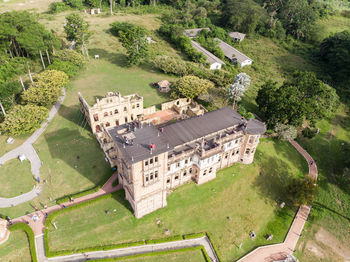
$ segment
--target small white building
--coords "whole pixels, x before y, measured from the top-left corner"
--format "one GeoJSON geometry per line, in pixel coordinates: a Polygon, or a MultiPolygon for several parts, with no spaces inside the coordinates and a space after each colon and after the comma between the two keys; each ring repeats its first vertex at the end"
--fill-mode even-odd
{"type": "Polygon", "coordinates": [[[206,56],[207,60],[207,61],[210,65],[210,69],[212,70],[216,70],[216,69],[220,70],[223,64],[224,65],[225,64],[223,61],[207,50],[201,46],[196,42],[192,40],[191,39],[192,46],[198,51],[202,53],[206,56]]]}
{"type": "Polygon", "coordinates": [[[215,38],[219,43],[218,45],[224,53],[227,58],[236,63],[241,67],[247,66],[252,64],[253,60],[239,51],[233,47],[222,41],[221,39],[215,38]]]}
{"type": "Polygon", "coordinates": [[[242,33],[238,32],[230,32],[229,35],[234,41],[236,41],[240,42],[244,39],[246,35],[242,33]]]}

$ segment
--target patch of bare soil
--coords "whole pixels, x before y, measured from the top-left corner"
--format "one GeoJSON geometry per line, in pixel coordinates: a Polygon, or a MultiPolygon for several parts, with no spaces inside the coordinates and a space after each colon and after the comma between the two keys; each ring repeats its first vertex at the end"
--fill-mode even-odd
{"type": "Polygon", "coordinates": [[[312,241],[308,241],[305,248],[309,251],[314,255],[319,258],[324,258],[325,256],[323,252],[322,253],[322,248],[316,244],[316,243],[312,241]]]}
{"type": "Polygon", "coordinates": [[[327,231],[325,229],[321,228],[320,228],[318,232],[316,233],[315,238],[316,240],[332,249],[332,251],[344,259],[344,262],[350,262],[350,246],[342,243],[327,231]]]}

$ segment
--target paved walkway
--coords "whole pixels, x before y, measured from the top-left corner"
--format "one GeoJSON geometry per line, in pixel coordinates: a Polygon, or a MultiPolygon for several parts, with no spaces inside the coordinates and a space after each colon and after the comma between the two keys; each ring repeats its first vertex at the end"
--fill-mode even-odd
{"type": "MultiPolygon", "coordinates": [[[[286,258],[287,254],[292,254],[294,251],[302,231],[311,209],[311,206],[301,206],[298,211],[294,219],[285,239],[283,243],[273,245],[263,246],[256,249],[242,258],[236,262],[269,262],[286,258]]],[[[317,180],[318,173],[316,164],[310,155],[295,141],[289,141],[293,146],[299,153],[303,155],[308,164],[309,168],[309,175],[316,180],[317,180]]]]}
{"type": "Polygon", "coordinates": [[[110,258],[123,257],[138,254],[150,253],[154,252],[186,248],[190,247],[203,246],[212,261],[218,261],[215,252],[212,247],[208,238],[206,236],[200,238],[185,240],[170,242],[166,243],[146,245],[140,246],[117,249],[105,251],[101,251],[89,252],[71,255],[65,256],[60,256],[51,258],[47,258],[49,262],[68,262],[75,261],[73,262],[82,261],[97,259],[110,258]]]}
{"type": "MultiPolygon", "coordinates": [[[[63,89],[63,95],[59,99],[57,103],[53,106],[49,113],[49,115],[45,122],[20,146],[7,153],[0,158],[0,165],[4,164],[7,161],[18,158],[19,155],[24,154],[31,163],[31,171],[34,177],[40,179],[40,169],[42,164],[40,159],[37,153],[32,145],[40,136],[43,133],[50,122],[54,117],[65,99],[66,93],[65,89],[63,89]]],[[[36,197],[40,194],[41,190],[40,186],[36,186],[31,191],[16,197],[10,198],[0,198],[0,208],[5,208],[15,206],[22,203],[29,201],[36,197]]]]}

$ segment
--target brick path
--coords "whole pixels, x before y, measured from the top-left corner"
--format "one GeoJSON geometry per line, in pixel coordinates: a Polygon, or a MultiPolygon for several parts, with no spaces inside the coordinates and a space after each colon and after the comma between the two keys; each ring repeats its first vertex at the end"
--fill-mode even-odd
{"type": "MultiPolygon", "coordinates": [[[[294,251],[297,243],[309,214],[312,206],[301,206],[298,211],[294,219],[285,239],[283,243],[272,245],[264,246],[257,248],[250,253],[245,256],[236,262],[269,262],[282,259],[285,259],[288,254],[292,254],[294,251]]],[[[290,141],[291,145],[304,157],[308,164],[309,168],[309,175],[316,180],[318,175],[317,165],[309,154],[295,141],[290,141]]]]}

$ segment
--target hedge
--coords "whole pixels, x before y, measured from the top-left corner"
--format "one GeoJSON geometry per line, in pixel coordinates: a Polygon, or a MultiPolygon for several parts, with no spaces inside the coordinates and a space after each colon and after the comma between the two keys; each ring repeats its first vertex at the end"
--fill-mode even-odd
{"type": "Polygon", "coordinates": [[[27,236],[29,242],[29,246],[31,257],[33,262],[37,262],[37,256],[35,246],[35,241],[34,234],[31,228],[27,224],[23,223],[18,223],[11,225],[9,228],[10,231],[15,231],[20,230],[25,232],[27,236]]]}
{"type": "Polygon", "coordinates": [[[176,236],[171,236],[166,238],[156,239],[154,239],[146,240],[146,244],[156,244],[169,242],[183,240],[183,236],[181,235],[174,235],[176,236]]]}
{"type": "Polygon", "coordinates": [[[205,250],[203,246],[198,246],[194,247],[190,247],[186,248],[169,250],[153,252],[148,253],[138,254],[128,256],[112,258],[101,259],[93,260],[91,261],[106,262],[110,262],[123,260],[139,258],[144,257],[149,257],[163,255],[176,253],[180,253],[197,250],[201,250],[202,253],[204,257],[207,262],[211,262],[211,261],[205,250]]]}
{"type": "Polygon", "coordinates": [[[56,202],[58,204],[60,204],[71,201],[70,200],[70,198],[74,198],[73,199],[77,198],[94,193],[100,190],[102,186],[95,186],[95,187],[82,191],[68,195],[66,195],[62,197],[57,199],[56,202]]]}
{"type": "Polygon", "coordinates": [[[207,236],[209,240],[210,241],[213,248],[215,252],[219,262],[222,261],[223,261],[220,256],[216,247],[213,241],[212,237],[210,233],[206,233],[207,236]]]}
{"type": "Polygon", "coordinates": [[[206,236],[206,233],[204,232],[200,232],[202,233],[195,233],[183,235],[183,239],[189,239],[200,238],[206,236]]]}

